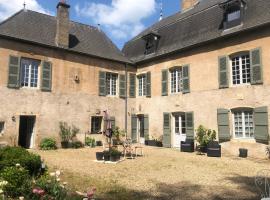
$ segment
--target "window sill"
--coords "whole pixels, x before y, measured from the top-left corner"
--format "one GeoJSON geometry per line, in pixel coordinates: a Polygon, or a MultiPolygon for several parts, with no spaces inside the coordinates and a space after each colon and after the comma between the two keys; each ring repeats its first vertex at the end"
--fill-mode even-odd
{"type": "Polygon", "coordinates": [[[40,88],[36,87],[21,87],[18,89],[25,90],[40,90],[40,88]]]}
{"type": "Polygon", "coordinates": [[[244,87],[251,86],[253,86],[249,83],[245,84],[240,84],[232,85],[229,87],[233,88],[244,87]]]}

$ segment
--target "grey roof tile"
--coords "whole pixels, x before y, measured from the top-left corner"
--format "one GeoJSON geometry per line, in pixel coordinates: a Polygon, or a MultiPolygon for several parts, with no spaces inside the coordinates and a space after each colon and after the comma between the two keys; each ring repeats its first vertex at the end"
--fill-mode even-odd
{"type": "Polygon", "coordinates": [[[270,0],[244,0],[248,3],[244,14],[242,26],[234,28],[229,31],[225,31],[219,28],[223,20],[223,11],[218,4],[228,1],[229,0],[204,0],[193,8],[183,13],[180,12],[166,18],[150,27],[128,42],[127,42],[122,50],[126,56],[134,62],[140,62],[145,61],[174,52],[178,51],[209,41],[238,33],[245,30],[258,27],[261,25],[270,23],[270,0]],[[154,54],[148,55],[144,55],[145,49],[145,43],[142,37],[154,31],[158,33],[161,36],[157,50],[154,54]]]}
{"type": "MultiPolygon", "coordinates": [[[[0,24],[0,35],[31,42],[52,47],[57,47],[55,43],[56,29],[56,17],[47,15],[32,11],[28,10],[22,10],[17,13],[1,23],[0,24]]],[[[71,21],[70,24],[70,44],[67,50],[79,53],[81,53],[93,56],[127,63],[132,63],[122,53],[102,31],[95,27],[78,23],[71,21]]]]}

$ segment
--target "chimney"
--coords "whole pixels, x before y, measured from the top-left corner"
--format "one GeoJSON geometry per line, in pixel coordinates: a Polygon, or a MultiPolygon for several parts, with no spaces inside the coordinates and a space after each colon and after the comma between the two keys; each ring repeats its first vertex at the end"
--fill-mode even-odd
{"type": "Polygon", "coordinates": [[[56,37],[55,41],[57,46],[67,48],[69,47],[69,23],[70,25],[69,16],[69,11],[70,5],[66,4],[65,0],[62,0],[58,3],[57,8],[57,22],[56,33],[56,37]]]}
{"type": "Polygon", "coordinates": [[[196,4],[198,4],[200,0],[182,0],[182,12],[184,12],[188,10],[193,8],[196,4]]]}

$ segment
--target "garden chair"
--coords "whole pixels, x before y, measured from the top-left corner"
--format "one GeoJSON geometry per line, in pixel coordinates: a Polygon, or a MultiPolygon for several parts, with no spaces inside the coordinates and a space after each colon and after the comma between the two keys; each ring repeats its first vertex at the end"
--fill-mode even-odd
{"type": "Polygon", "coordinates": [[[192,139],[186,139],[185,143],[184,141],[181,141],[181,152],[194,152],[194,140],[192,139]]]}
{"type": "Polygon", "coordinates": [[[221,157],[221,145],[218,145],[220,144],[216,141],[210,141],[207,147],[207,156],[210,157],[221,157]]]}
{"type": "Polygon", "coordinates": [[[143,156],[144,156],[143,145],[140,143],[138,143],[134,145],[135,153],[136,158],[138,155],[143,156]],[[140,151],[140,154],[138,154],[138,151],[140,151]]]}
{"type": "Polygon", "coordinates": [[[130,157],[130,158],[134,159],[133,154],[134,156],[134,150],[132,146],[132,140],[130,139],[126,139],[123,143],[123,154],[125,159],[128,154],[130,157]]]}

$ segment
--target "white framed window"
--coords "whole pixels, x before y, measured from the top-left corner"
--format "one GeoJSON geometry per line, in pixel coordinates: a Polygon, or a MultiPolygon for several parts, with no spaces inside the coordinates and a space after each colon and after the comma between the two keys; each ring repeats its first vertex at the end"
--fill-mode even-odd
{"type": "Polygon", "coordinates": [[[117,94],[117,78],[118,78],[117,74],[111,73],[106,73],[106,79],[107,95],[116,96],[117,94]]]}
{"type": "Polygon", "coordinates": [[[176,115],[175,116],[175,133],[180,134],[186,134],[186,123],[185,114],[178,114],[176,115]]]}
{"type": "Polygon", "coordinates": [[[4,121],[0,121],[0,134],[3,134],[4,132],[5,122],[4,121]]]}
{"type": "Polygon", "coordinates": [[[243,54],[245,55],[236,56],[231,59],[232,80],[232,85],[250,84],[251,80],[251,76],[250,59],[250,55],[248,54],[243,54]]]}
{"type": "Polygon", "coordinates": [[[21,78],[20,76],[21,83],[21,87],[30,88],[38,88],[39,82],[39,69],[40,61],[35,60],[31,59],[23,58],[21,60],[21,78]]]}
{"type": "Polygon", "coordinates": [[[239,20],[241,16],[241,12],[239,8],[238,10],[236,10],[232,11],[227,14],[227,21],[230,22],[235,20],[239,20]]]}
{"type": "Polygon", "coordinates": [[[183,79],[182,68],[178,68],[170,70],[170,77],[171,93],[177,93],[182,92],[183,88],[183,79]]]}
{"type": "Polygon", "coordinates": [[[146,76],[144,73],[143,75],[139,75],[138,78],[138,86],[139,84],[138,91],[138,95],[141,96],[146,96],[146,76]]]}
{"type": "Polygon", "coordinates": [[[254,126],[253,115],[253,111],[236,111],[234,112],[233,113],[233,118],[234,136],[236,138],[254,138],[254,126]]]}

